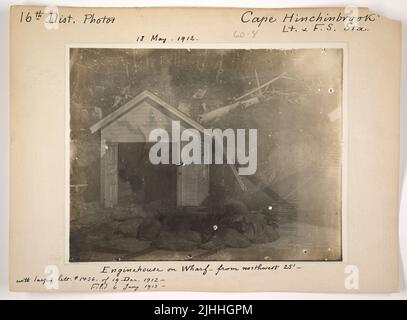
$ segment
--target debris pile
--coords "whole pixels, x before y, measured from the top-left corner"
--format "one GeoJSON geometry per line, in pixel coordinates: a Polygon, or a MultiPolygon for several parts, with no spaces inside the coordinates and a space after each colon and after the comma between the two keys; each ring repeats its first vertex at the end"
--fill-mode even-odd
{"type": "Polygon", "coordinates": [[[133,205],[111,209],[102,208],[96,203],[87,204],[79,209],[81,213],[80,217],[72,221],[71,226],[70,248],[72,261],[109,259],[106,253],[110,253],[110,257],[136,257],[155,250],[185,251],[198,250],[215,251],[224,248],[246,248],[256,243],[265,243],[274,241],[279,238],[277,219],[270,209],[266,208],[262,210],[249,210],[246,204],[238,199],[228,199],[221,207],[192,211],[187,208],[175,209],[165,212],[158,210],[160,204],[154,204],[144,207],[133,205]]]}

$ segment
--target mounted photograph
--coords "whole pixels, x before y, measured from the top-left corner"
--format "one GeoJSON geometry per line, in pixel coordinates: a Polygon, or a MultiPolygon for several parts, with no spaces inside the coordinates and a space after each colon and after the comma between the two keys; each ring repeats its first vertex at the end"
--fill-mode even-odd
{"type": "Polygon", "coordinates": [[[89,47],[68,47],[69,99],[67,110],[69,129],[67,163],[69,167],[68,188],[67,238],[69,262],[132,261],[342,261],[343,180],[344,136],[343,111],[344,49],[340,47],[270,48],[188,48],[165,49],[157,48],[89,47]]]}

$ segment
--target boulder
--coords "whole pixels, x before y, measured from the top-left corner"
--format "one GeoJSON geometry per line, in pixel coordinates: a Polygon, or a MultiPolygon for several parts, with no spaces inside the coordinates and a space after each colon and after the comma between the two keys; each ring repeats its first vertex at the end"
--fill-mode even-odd
{"type": "Polygon", "coordinates": [[[251,244],[250,240],[242,234],[236,230],[234,229],[229,228],[224,231],[224,233],[221,237],[221,241],[225,244],[225,246],[233,248],[245,248],[250,246],[251,244]]]}
{"type": "Polygon", "coordinates": [[[238,199],[227,199],[224,204],[224,209],[226,214],[229,215],[244,215],[248,213],[248,209],[245,203],[242,201],[238,199]]]}
{"type": "Polygon", "coordinates": [[[138,228],[138,238],[141,240],[145,240],[152,241],[156,239],[160,233],[160,232],[162,228],[161,224],[157,219],[153,218],[147,218],[142,221],[138,228]]]}
{"type": "Polygon", "coordinates": [[[202,239],[200,233],[196,232],[196,231],[189,230],[187,231],[182,232],[182,238],[184,238],[189,241],[191,241],[197,243],[201,243],[202,239]]]}
{"type": "Polygon", "coordinates": [[[160,249],[164,249],[176,251],[192,250],[197,248],[201,242],[201,238],[200,234],[194,231],[177,232],[173,232],[165,231],[160,234],[154,243],[155,246],[160,249]]]}
{"type": "Polygon", "coordinates": [[[280,238],[280,235],[278,231],[275,227],[267,225],[266,227],[266,231],[268,236],[268,241],[271,242],[275,241],[280,238]]]}
{"type": "Polygon", "coordinates": [[[230,228],[225,229],[221,230],[216,234],[208,241],[199,247],[206,250],[211,250],[220,249],[225,247],[236,248],[245,248],[250,246],[251,244],[250,240],[237,230],[230,228]]]}
{"type": "Polygon", "coordinates": [[[136,218],[145,216],[145,212],[144,212],[143,208],[137,205],[133,205],[125,208],[116,208],[111,214],[113,220],[118,221],[125,221],[136,218]]]}
{"type": "Polygon", "coordinates": [[[104,239],[106,239],[108,240],[116,237],[117,235],[117,231],[119,224],[119,223],[114,221],[110,221],[110,222],[105,223],[95,228],[94,229],[94,233],[99,235],[103,235],[104,239]]]}
{"type": "Polygon", "coordinates": [[[232,225],[235,229],[240,231],[242,233],[251,241],[253,241],[263,233],[264,233],[264,228],[266,224],[265,217],[264,215],[255,213],[250,214],[238,215],[233,218],[232,225]]]}
{"type": "Polygon", "coordinates": [[[118,229],[118,233],[121,234],[126,237],[136,237],[138,236],[139,228],[143,221],[143,219],[139,217],[140,218],[133,218],[119,224],[118,229]]]}
{"type": "Polygon", "coordinates": [[[261,213],[252,213],[250,214],[242,215],[234,217],[232,225],[235,229],[239,231],[247,238],[254,243],[264,243],[274,241],[279,238],[277,230],[278,226],[276,223],[268,224],[267,216],[261,213]]]}
{"type": "Polygon", "coordinates": [[[207,250],[215,250],[223,248],[225,246],[223,242],[219,239],[214,237],[213,238],[206,242],[201,245],[200,244],[200,248],[207,250]]]}
{"type": "Polygon", "coordinates": [[[251,242],[256,243],[265,243],[274,241],[278,239],[279,235],[277,229],[277,227],[272,225],[268,225],[264,215],[260,214],[253,214],[242,218],[239,230],[242,230],[242,232],[251,242]]]}

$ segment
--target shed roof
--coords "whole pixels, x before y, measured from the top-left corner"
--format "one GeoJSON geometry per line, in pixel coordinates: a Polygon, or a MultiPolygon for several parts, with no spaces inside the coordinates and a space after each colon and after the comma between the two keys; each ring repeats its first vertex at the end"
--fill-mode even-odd
{"type": "Polygon", "coordinates": [[[183,121],[203,133],[204,127],[184,113],[173,107],[154,94],[147,90],[146,90],[141,93],[116,110],[105,117],[90,127],[91,132],[94,133],[102,129],[138,105],[145,100],[149,99],[159,105],[177,118],[183,121]]]}

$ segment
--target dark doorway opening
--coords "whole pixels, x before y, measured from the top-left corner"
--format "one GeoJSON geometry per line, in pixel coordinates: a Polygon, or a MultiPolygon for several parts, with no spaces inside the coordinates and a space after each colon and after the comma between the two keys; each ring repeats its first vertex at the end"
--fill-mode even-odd
{"type": "Polygon", "coordinates": [[[118,202],[123,205],[132,203],[145,204],[155,201],[163,201],[172,206],[176,206],[177,194],[177,166],[170,164],[161,164],[155,165],[150,162],[149,157],[149,151],[152,143],[118,143],[118,173],[119,177],[118,202]]]}

